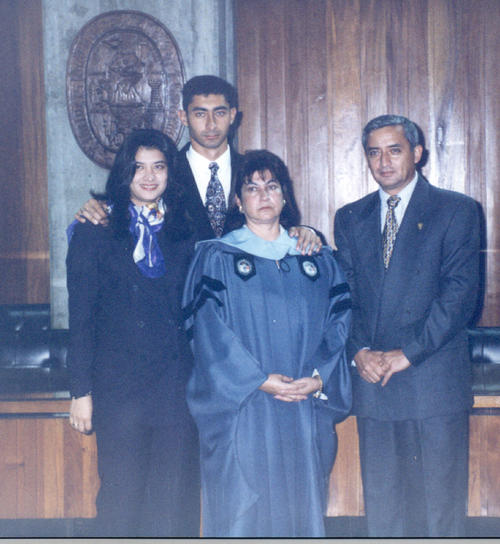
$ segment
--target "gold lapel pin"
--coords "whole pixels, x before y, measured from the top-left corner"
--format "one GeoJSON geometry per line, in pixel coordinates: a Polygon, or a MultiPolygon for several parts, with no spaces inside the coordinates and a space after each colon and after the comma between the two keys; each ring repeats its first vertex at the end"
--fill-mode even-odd
{"type": "Polygon", "coordinates": [[[423,226],[423,223],[420,222],[417,224],[418,230],[422,230],[423,226]]]}

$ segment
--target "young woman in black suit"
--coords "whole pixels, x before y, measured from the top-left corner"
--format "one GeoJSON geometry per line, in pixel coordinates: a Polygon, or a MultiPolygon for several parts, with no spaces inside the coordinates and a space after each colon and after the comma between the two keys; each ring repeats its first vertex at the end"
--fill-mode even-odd
{"type": "Polygon", "coordinates": [[[180,312],[182,289],[188,265],[192,256],[193,240],[182,206],[182,188],[171,175],[176,151],[174,143],[165,135],[155,130],[135,130],[126,139],[118,152],[103,195],[111,208],[109,226],[96,226],[88,222],[74,225],[67,258],[67,280],[69,295],[70,346],[68,356],[72,398],[70,424],[80,432],[96,432],[98,451],[98,467],[101,484],[97,499],[98,536],[171,536],[186,537],[199,535],[199,453],[196,430],[185,401],[185,386],[191,367],[191,355],[187,345],[180,312]]]}

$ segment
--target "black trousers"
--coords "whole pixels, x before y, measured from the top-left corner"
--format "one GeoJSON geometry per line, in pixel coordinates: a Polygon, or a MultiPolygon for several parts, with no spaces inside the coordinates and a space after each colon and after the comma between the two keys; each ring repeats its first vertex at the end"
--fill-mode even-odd
{"type": "Polygon", "coordinates": [[[393,421],[380,421],[363,417],[357,418],[364,498],[369,537],[465,537],[465,524],[468,484],[468,412],[455,414],[419,420],[393,421]]]}
{"type": "Polygon", "coordinates": [[[200,496],[199,451],[196,428],[193,422],[184,417],[161,425],[152,425],[150,412],[144,408],[144,403],[136,401],[112,405],[105,405],[97,410],[94,418],[98,455],[98,468],[101,484],[96,501],[97,513],[96,536],[111,537],[198,537],[200,528],[200,496]]]}

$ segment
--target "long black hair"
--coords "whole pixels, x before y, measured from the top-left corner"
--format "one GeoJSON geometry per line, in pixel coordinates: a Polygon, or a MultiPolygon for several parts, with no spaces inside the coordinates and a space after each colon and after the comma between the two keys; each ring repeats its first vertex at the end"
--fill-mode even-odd
{"type": "MultiPolygon", "coordinates": [[[[245,152],[239,166],[236,177],[235,186],[235,194],[241,199],[242,189],[243,185],[250,182],[254,173],[257,172],[262,173],[267,169],[279,183],[282,190],[283,197],[286,202],[280,215],[280,224],[286,229],[299,225],[301,216],[294,194],[293,188],[293,184],[286,166],[278,156],[267,150],[250,150],[245,152]]],[[[230,208],[226,222],[226,229],[227,231],[239,228],[244,224],[245,219],[234,202],[230,208]]]]}
{"type": "Polygon", "coordinates": [[[192,229],[186,217],[184,202],[184,192],[182,187],[176,180],[174,172],[177,150],[175,145],[169,137],[161,132],[153,129],[134,129],[125,139],[117,153],[106,183],[105,193],[101,194],[91,193],[94,197],[108,202],[112,207],[110,214],[110,225],[116,238],[123,239],[129,236],[129,230],[130,214],[128,209],[131,199],[130,187],[136,171],[136,155],[139,148],[158,149],[164,156],[167,167],[167,185],[162,197],[166,206],[165,224],[163,230],[171,239],[184,239],[190,235],[192,229]]]}

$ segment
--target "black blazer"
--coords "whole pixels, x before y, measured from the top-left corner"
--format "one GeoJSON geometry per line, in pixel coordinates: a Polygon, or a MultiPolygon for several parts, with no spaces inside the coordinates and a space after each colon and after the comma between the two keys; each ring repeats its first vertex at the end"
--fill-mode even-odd
{"type": "Polygon", "coordinates": [[[383,267],[380,204],[378,191],[338,210],[335,219],[335,239],[338,250],[337,257],[344,270],[352,291],[353,309],[353,328],[348,344],[348,355],[351,359],[360,348],[367,347],[377,350],[401,349],[412,364],[408,369],[392,376],[387,385],[369,384],[354,369],[353,378],[354,414],[385,420],[414,419],[448,414],[467,409],[472,405],[471,374],[466,329],[477,303],[479,270],[479,216],[477,203],[466,195],[433,187],[420,176],[398,232],[389,268],[386,272],[383,267]]]}
{"type": "Polygon", "coordinates": [[[67,280],[69,296],[69,317],[70,341],[67,362],[70,375],[71,393],[78,397],[92,390],[96,402],[120,402],[132,396],[143,399],[160,419],[166,417],[180,417],[186,413],[185,396],[185,385],[191,369],[191,354],[186,341],[180,310],[183,284],[192,255],[193,240],[175,242],[167,240],[162,230],[158,234],[159,243],[165,259],[167,272],[163,278],[151,279],[141,274],[132,257],[134,246],[132,239],[120,241],[114,239],[110,228],[87,223],[76,225],[69,247],[67,258],[67,280]]]}
{"type": "MultiPolygon", "coordinates": [[[[186,209],[195,227],[197,240],[204,240],[214,238],[215,235],[207,216],[206,209],[198,190],[193,174],[186,156],[190,143],[188,143],[178,152],[175,167],[175,175],[184,188],[186,209]]],[[[234,194],[235,180],[238,167],[242,157],[231,146],[231,190],[228,202],[230,208],[234,198],[234,194]]]]}

